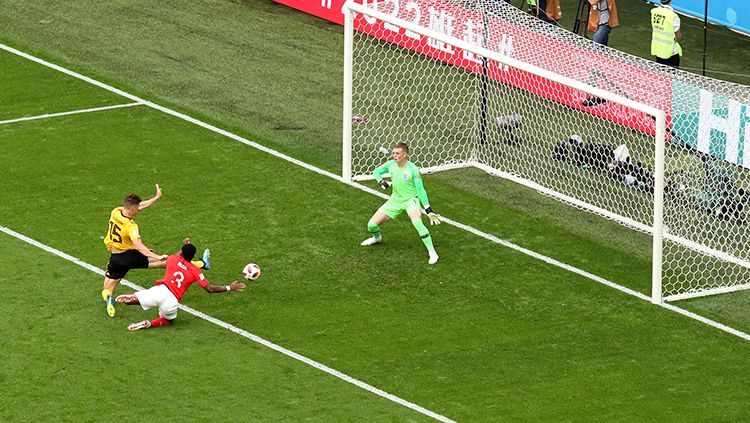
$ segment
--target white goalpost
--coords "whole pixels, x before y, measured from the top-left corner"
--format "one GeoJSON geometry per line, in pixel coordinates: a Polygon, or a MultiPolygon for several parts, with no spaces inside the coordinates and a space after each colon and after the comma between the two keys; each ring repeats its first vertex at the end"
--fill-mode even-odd
{"type": "Polygon", "coordinates": [[[750,134],[749,107],[750,91],[729,84],[685,74],[604,47],[528,15],[499,0],[365,0],[363,4],[350,0],[345,5],[343,143],[342,176],[346,181],[370,179],[374,168],[388,159],[391,144],[401,140],[410,144],[410,157],[425,173],[462,168],[474,168],[515,182],[576,207],[649,235],[652,249],[651,298],[654,303],[749,288],[750,272],[750,231],[744,221],[745,187],[750,185],[750,135],[745,152],[742,141],[732,150],[729,135],[723,143],[714,141],[715,133],[739,121],[740,128],[750,134]],[[700,113],[708,110],[715,118],[707,124],[700,113]],[[706,100],[705,90],[714,93],[714,100],[706,100]]]}

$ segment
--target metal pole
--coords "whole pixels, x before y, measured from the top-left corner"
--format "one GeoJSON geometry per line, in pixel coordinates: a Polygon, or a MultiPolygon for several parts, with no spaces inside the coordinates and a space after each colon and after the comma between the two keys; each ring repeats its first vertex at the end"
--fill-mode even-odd
{"type": "Polygon", "coordinates": [[[486,143],[487,115],[487,94],[488,90],[487,83],[488,73],[487,69],[488,65],[486,57],[482,57],[482,70],[481,74],[480,97],[480,144],[483,145],[486,143]]]}
{"type": "MultiPolygon", "coordinates": [[[[488,82],[488,62],[486,57],[482,55],[482,62],[480,88],[480,145],[484,146],[486,142],[487,118],[487,104],[488,82]]],[[[485,49],[488,44],[489,29],[488,31],[489,20],[487,14],[489,9],[481,10],[483,17],[483,42],[485,49]]]]}
{"type": "Polygon", "coordinates": [[[663,304],[662,281],[662,271],[663,228],[664,186],[665,177],[664,173],[666,126],[666,114],[661,110],[654,116],[656,120],[655,138],[654,187],[654,205],[652,251],[652,289],[651,302],[654,304],[663,304]]]}
{"type": "Polygon", "coordinates": [[[342,170],[342,179],[346,182],[352,182],[352,114],[353,72],[352,68],[353,64],[353,55],[354,13],[346,3],[342,10],[344,14],[345,28],[344,32],[345,36],[344,41],[344,68],[343,72],[344,80],[343,105],[342,170]]]}
{"type": "Polygon", "coordinates": [[[703,50],[703,56],[702,75],[705,76],[706,74],[706,69],[707,47],[707,35],[708,13],[708,4],[709,0],[705,0],[704,7],[704,15],[703,28],[704,32],[703,45],[704,43],[703,50]]]}

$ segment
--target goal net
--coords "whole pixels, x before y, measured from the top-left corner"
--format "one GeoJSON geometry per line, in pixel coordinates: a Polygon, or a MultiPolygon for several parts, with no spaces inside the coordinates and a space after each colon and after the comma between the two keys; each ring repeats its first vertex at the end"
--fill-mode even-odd
{"type": "Polygon", "coordinates": [[[370,179],[374,168],[389,159],[392,144],[402,140],[410,145],[410,159],[425,172],[471,167],[523,184],[544,194],[653,236],[653,264],[652,297],[655,302],[739,289],[750,279],[750,256],[744,207],[750,162],[750,135],[747,142],[748,166],[743,165],[745,134],[750,134],[748,88],[683,73],[596,44],[580,36],[537,19],[501,1],[389,0],[348,3],[345,34],[343,179],[370,179]],[[721,135],[733,129],[736,124],[739,135],[721,135]]]}

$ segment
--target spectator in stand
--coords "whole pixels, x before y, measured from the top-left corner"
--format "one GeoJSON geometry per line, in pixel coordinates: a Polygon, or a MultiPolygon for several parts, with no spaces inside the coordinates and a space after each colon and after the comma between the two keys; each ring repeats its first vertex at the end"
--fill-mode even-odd
{"type": "Polygon", "coordinates": [[[615,0],[587,0],[591,6],[588,18],[588,32],[594,32],[593,41],[602,45],[608,45],[609,36],[611,29],[619,26],[619,20],[615,0]]]}
{"type": "Polygon", "coordinates": [[[527,0],[528,6],[528,13],[544,21],[554,25],[558,25],[557,22],[562,16],[559,0],[527,0]]]}

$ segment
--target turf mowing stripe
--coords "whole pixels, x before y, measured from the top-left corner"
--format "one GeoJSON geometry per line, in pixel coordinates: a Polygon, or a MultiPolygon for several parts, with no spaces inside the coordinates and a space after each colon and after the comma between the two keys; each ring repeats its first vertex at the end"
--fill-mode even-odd
{"type": "Polygon", "coordinates": [[[134,102],[130,103],[116,105],[93,108],[76,110],[63,112],[39,115],[0,121],[0,124],[5,124],[49,118],[72,115],[93,112],[116,109],[143,105],[143,102],[134,102]]]}
{"type": "MultiPolygon", "coordinates": [[[[184,114],[143,99],[106,84],[0,43],[0,49],[22,57],[112,92],[189,122],[287,161],[319,174],[326,176],[371,194],[388,199],[387,195],[370,188],[354,182],[346,182],[339,176],[257,143],[184,114]]],[[[446,223],[469,232],[485,239],[559,267],[643,300],[650,301],[650,297],[638,292],[535,252],[481,231],[470,226],[445,218],[446,223]]],[[[750,335],[712,320],[670,304],[663,303],[659,305],[664,308],[744,339],[750,341],[750,335]]]]}
{"type": "MultiPolygon", "coordinates": [[[[188,313],[235,333],[248,339],[331,375],[344,381],[403,406],[418,412],[439,421],[449,423],[455,423],[455,421],[439,414],[368,384],[332,368],[271,342],[251,333],[185,305],[179,304],[179,308],[188,313]]],[[[0,226],[0,231],[59,257],[76,264],[99,275],[104,276],[103,270],[68,254],[33,239],[4,226],[0,226]]],[[[144,288],[124,278],[121,283],[137,291],[144,290],[144,288]]]]}

